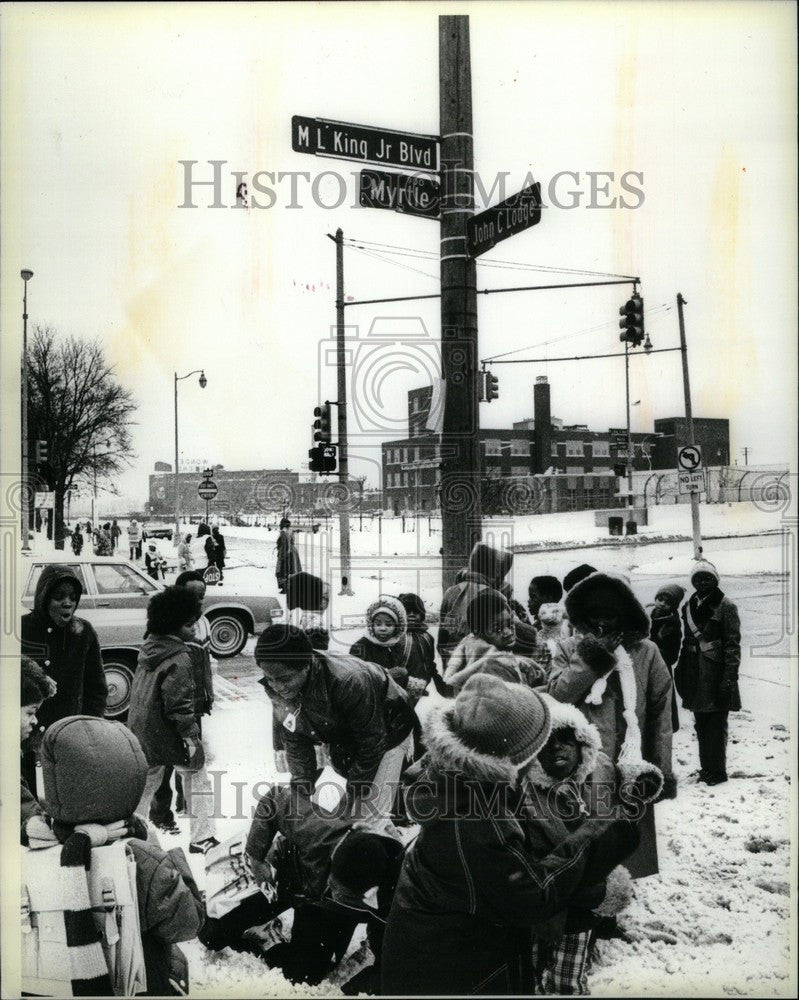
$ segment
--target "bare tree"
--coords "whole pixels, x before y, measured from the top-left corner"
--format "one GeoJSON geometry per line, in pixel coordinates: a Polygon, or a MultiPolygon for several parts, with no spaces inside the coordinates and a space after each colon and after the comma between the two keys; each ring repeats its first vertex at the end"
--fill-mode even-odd
{"type": "Polygon", "coordinates": [[[40,439],[48,442],[48,460],[39,470],[55,495],[55,515],[54,538],[58,549],[64,548],[64,501],[68,489],[78,480],[93,484],[95,480],[105,480],[130,466],[133,453],[130,435],[131,419],[137,407],[129,391],[116,380],[114,369],[107,364],[102,346],[97,342],[59,336],[54,328],[36,326],[28,351],[28,386],[29,432],[31,440],[40,439]]]}

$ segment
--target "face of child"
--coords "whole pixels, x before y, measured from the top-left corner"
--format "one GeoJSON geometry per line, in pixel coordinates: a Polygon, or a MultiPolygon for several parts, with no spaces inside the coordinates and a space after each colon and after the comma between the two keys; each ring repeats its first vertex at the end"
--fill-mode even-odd
{"type": "Polygon", "coordinates": [[[717,587],[717,582],[715,578],[711,573],[701,572],[694,576],[692,582],[697,593],[701,596],[705,596],[712,592],[717,587]]]}
{"type": "Polygon", "coordinates": [[[499,649],[507,650],[512,648],[516,640],[515,626],[512,615],[510,611],[504,611],[493,620],[484,634],[485,639],[492,645],[499,649]]]}
{"type": "Polygon", "coordinates": [[[278,661],[263,661],[259,664],[263,673],[267,691],[289,704],[297,700],[308,677],[310,666],[299,667],[295,664],[285,663],[278,661]]]}
{"type": "Polygon", "coordinates": [[[422,617],[417,611],[407,611],[406,613],[409,630],[417,627],[422,624],[422,617]]]}
{"type": "Polygon", "coordinates": [[[21,707],[20,718],[20,741],[22,742],[28,738],[33,731],[37,723],[37,713],[41,703],[35,703],[21,707]]]}
{"type": "Polygon", "coordinates": [[[185,642],[194,639],[194,621],[191,621],[184,624],[178,631],[178,636],[185,642]]]}
{"type": "Polygon", "coordinates": [[[48,602],[48,613],[51,620],[60,627],[65,627],[71,620],[75,612],[78,601],[76,587],[68,581],[61,582],[50,592],[48,602]]]}
{"type": "Polygon", "coordinates": [[[385,641],[393,636],[396,632],[397,626],[391,617],[387,614],[380,612],[374,616],[372,624],[374,634],[378,641],[385,641]]]}
{"type": "Polygon", "coordinates": [[[198,606],[198,610],[201,611],[206,591],[206,586],[204,582],[197,580],[190,580],[183,586],[196,598],[198,606]]]}
{"type": "Polygon", "coordinates": [[[655,597],[654,607],[659,613],[663,615],[671,612],[672,610],[671,600],[665,595],[660,594],[655,597]]]}
{"type": "Polygon", "coordinates": [[[539,593],[535,584],[530,584],[528,595],[528,609],[533,616],[537,615],[541,605],[544,601],[543,596],[539,593]]]}
{"type": "Polygon", "coordinates": [[[560,729],[553,731],[548,741],[539,753],[538,759],[544,771],[551,777],[562,780],[573,774],[580,761],[580,749],[574,733],[571,729],[560,729]]]}

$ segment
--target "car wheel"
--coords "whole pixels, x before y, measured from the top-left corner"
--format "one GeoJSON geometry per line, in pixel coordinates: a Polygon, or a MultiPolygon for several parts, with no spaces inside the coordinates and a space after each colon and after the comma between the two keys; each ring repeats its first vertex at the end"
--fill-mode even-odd
{"type": "Polygon", "coordinates": [[[122,721],[126,719],[130,703],[133,678],[136,667],[136,660],[123,654],[109,654],[103,658],[103,663],[108,692],[107,703],[105,717],[117,721],[122,721]]]}
{"type": "Polygon", "coordinates": [[[244,622],[238,615],[232,612],[223,612],[211,617],[210,615],[211,648],[212,654],[218,658],[229,658],[238,654],[243,648],[246,642],[248,633],[244,622]]]}

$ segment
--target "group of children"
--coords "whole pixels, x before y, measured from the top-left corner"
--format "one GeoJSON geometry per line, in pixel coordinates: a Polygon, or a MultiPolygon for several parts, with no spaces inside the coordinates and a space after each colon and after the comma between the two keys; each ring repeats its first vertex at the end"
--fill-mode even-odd
{"type": "MultiPolygon", "coordinates": [[[[302,635],[304,664],[317,655],[326,666],[319,683],[350,688],[359,662],[386,679],[396,721],[402,699],[411,710],[432,688],[441,698],[415,722],[416,760],[404,773],[391,820],[317,808],[314,780],[274,786],[261,800],[246,842],[246,863],[263,889],[223,919],[207,919],[182,851],[162,852],[154,832],[175,833],[170,773],[191,819],[189,850],[204,854],[217,846],[202,741],[202,716],[211,710],[213,691],[202,573],[188,571],[152,598],[126,727],[100,719],[86,689],[63,699],[75,682],[68,665],[52,666],[50,632],[63,628],[77,657],[92,638],[91,626],[74,617],[81,587],[69,573],[48,578],[36,592],[41,636],[23,623],[32,656],[22,662],[21,741],[23,749],[42,718],[49,724],[39,753],[45,797],[22,778],[21,842],[31,851],[58,847],[60,864],[91,868],[91,850],[121,840],[136,866],[147,995],[167,994],[186,971],[173,944],[199,935],[208,948],[250,947],[294,982],[319,982],[345,953],[358,923],[366,922],[375,961],[345,991],[431,995],[476,991],[585,994],[591,945],[598,935],[616,933],[614,914],[631,899],[630,877],[657,870],[638,864],[655,800],[677,794],[671,767],[671,734],[680,724],[673,684],[696,719],[702,783],[726,782],[727,714],[739,708],[740,626],[736,606],[721,592],[716,567],[702,559],[691,570],[691,599],[677,583],[659,588],[648,617],[625,580],[582,565],[563,578],[535,576],[524,609],[505,582],[512,557],[479,544],[461,578],[445,593],[437,645],[426,621],[425,604],[417,594],[383,595],[368,608],[366,632],[344,657],[327,653],[329,590],[320,579],[300,572],[286,579],[291,644],[302,635]],[[247,931],[290,907],[295,911],[291,940],[276,934],[265,952],[247,931]],[[397,825],[418,823],[421,831],[409,850],[397,825]],[[467,815],[450,814],[453,796],[468,799],[467,815]],[[644,704],[636,704],[636,685],[643,677],[644,704]],[[602,789],[614,789],[610,812],[602,789]]],[[[37,911],[41,864],[29,861],[30,909],[37,911]]],[[[300,701],[295,712],[282,712],[278,728],[289,731],[312,705],[300,701]]],[[[412,739],[397,729],[397,768],[412,739]]],[[[65,967],[74,983],[83,976],[75,952],[65,967]]],[[[78,988],[86,995],[100,995],[103,982],[78,988]]],[[[391,757],[393,742],[375,753],[391,757]]],[[[87,943],[103,942],[102,927],[87,943]]],[[[363,717],[359,702],[350,720],[363,717]]]]}

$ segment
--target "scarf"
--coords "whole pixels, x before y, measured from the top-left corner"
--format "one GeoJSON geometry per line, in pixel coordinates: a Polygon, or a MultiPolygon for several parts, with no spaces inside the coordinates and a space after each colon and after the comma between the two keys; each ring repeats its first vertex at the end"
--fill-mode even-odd
{"type": "MultiPolygon", "coordinates": [[[[612,670],[618,673],[623,703],[623,715],[626,725],[625,737],[617,762],[620,766],[627,764],[638,764],[642,759],[641,734],[636,711],[637,691],[634,669],[628,651],[620,644],[614,651],[616,663],[612,670]]],[[[610,672],[595,681],[584,702],[589,705],[600,705],[606,690],[610,672]]]]}

